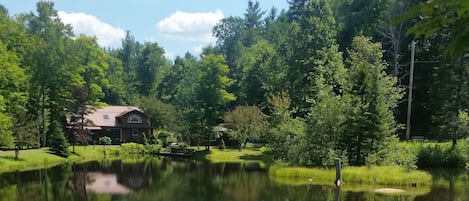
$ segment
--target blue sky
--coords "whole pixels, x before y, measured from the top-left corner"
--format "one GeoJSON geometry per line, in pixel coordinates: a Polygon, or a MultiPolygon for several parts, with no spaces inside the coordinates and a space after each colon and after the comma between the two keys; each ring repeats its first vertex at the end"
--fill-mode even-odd
{"type": "MultiPolygon", "coordinates": [[[[182,55],[188,51],[194,54],[199,55],[201,47],[216,43],[211,34],[211,27],[224,17],[233,16],[242,16],[246,10],[248,0],[61,0],[55,1],[55,9],[59,11],[59,15],[63,22],[72,25],[76,34],[94,35],[98,38],[98,42],[103,46],[119,47],[121,39],[127,29],[135,36],[136,40],[141,42],[148,41],[156,42],[165,49],[168,58],[172,58],[176,55],[182,55]]],[[[1,0],[0,4],[4,5],[12,16],[17,14],[36,10],[35,4],[38,0],[1,0]]],[[[257,0],[263,10],[269,10],[274,6],[279,10],[288,8],[287,0],[257,0]]]]}

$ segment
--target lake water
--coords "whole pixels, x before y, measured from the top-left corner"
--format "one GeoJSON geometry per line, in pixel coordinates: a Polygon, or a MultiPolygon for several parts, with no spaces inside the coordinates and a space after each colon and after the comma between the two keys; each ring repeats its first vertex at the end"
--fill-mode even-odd
{"type": "Polygon", "coordinates": [[[387,195],[374,193],[373,189],[382,187],[345,184],[342,188],[338,189],[331,185],[321,185],[307,184],[311,181],[301,181],[295,182],[269,177],[267,170],[260,163],[226,163],[212,164],[208,162],[180,159],[158,158],[150,158],[130,161],[117,160],[111,161],[106,160],[74,165],[62,165],[47,169],[0,174],[0,201],[131,201],[161,200],[196,201],[322,201],[329,200],[356,201],[469,201],[469,184],[468,173],[464,171],[433,171],[435,185],[427,187],[407,188],[408,192],[400,195],[387,195]]]}

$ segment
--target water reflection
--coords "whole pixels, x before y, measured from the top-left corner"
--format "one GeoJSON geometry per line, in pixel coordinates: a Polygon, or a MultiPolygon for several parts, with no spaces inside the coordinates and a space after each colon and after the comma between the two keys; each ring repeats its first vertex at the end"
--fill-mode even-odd
{"type": "Polygon", "coordinates": [[[48,169],[0,174],[0,201],[20,201],[24,200],[41,201],[57,200],[72,201],[76,200],[103,201],[148,200],[189,200],[198,201],[223,200],[234,201],[267,200],[275,201],[296,200],[373,201],[377,200],[390,201],[436,200],[463,201],[468,201],[468,173],[448,174],[435,173],[435,185],[431,187],[431,191],[423,195],[406,194],[402,195],[392,195],[376,194],[365,188],[345,186],[341,189],[330,185],[317,185],[307,184],[295,185],[273,181],[268,175],[267,170],[262,168],[258,163],[227,163],[211,164],[207,162],[181,159],[149,158],[131,161],[122,160],[108,161],[98,161],[76,165],[62,165],[48,169]]]}

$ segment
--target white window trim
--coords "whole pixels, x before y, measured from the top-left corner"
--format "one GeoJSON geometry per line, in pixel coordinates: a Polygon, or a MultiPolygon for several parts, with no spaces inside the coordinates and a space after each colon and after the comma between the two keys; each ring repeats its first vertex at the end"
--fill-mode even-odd
{"type": "Polygon", "coordinates": [[[127,123],[136,124],[138,124],[142,123],[142,119],[139,115],[133,114],[129,116],[127,120],[127,123]]]}

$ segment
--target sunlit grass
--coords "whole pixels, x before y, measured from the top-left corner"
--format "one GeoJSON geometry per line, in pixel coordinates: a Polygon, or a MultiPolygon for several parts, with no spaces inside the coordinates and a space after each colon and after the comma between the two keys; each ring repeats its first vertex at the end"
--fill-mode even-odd
{"type": "MultiPolygon", "coordinates": [[[[68,158],[64,158],[50,153],[49,148],[45,148],[25,150],[20,150],[19,152],[18,159],[15,159],[15,151],[0,151],[0,172],[4,172],[20,170],[26,170],[33,169],[50,167],[56,165],[68,162],[83,162],[91,160],[100,159],[105,157],[104,150],[108,153],[114,151],[120,147],[118,146],[105,146],[107,147],[99,146],[75,146],[75,153],[72,153],[68,158]]],[[[69,150],[72,151],[72,147],[69,147],[69,150]]],[[[106,154],[108,158],[111,154],[106,154]]]]}
{"type": "Polygon", "coordinates": [[[272,157],[270,155],[266,155],[259,151],[259,150],[260,149],[251,147],[245,148],[240,151],[237,149],[227,149],[221,150],[215,147],[211,147],[209,152],[201,152],[206,154],[207,155],[203,155],[204,159],[211,161],[213,163],[223,163],[230,162],[228,163],[247,162],[258,162],[269,163],[272,161],[272,157]]]}
{"type": "MultiPolygon", "coordinates": [[[[409,172],[405,171],[404,168],[396,166],[382,166],[380,167],[351,167],[345,168],[342,172],[342,179],[345,183],[358,184],[387,185],[399,185],[403,186],[418,185],[416,186],[425,185],[432,185],[432,178],[430,174],[426,172],[417,170],[409,172]]],[[[269,173],[272,177],[291,178],[289,182],[291,183],[295,179],[316,184],[332,184],[335,179],[335,170],[311,168],[291,167],[270,167],[269,173]]]]}

